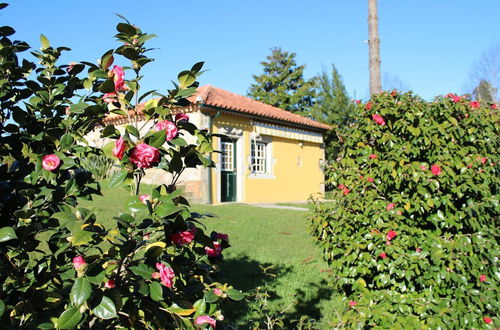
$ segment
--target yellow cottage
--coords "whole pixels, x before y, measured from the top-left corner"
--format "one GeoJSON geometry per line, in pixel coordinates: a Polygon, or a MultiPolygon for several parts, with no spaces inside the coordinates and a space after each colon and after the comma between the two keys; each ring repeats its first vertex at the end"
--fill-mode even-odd
{"type": "MultiPolygon", "coordinates": [[[[196,94],[190,98],[193,104],[180,110],[189,114],[191,122],[214,133],[223,134],[226,138],[214,138],[214,148],[223,153],[213,153],[212,157],[216,164],[216,168],[207,169],[201,168],[186,170],[177,185],[179,189],[184,189],[189,199],[194,202],[212,204],[225,202],[266,203],[306,201],[310,195],[324,192],[324,177],[322,166],[325,159],[323,141],[323,134],[328,130],[329,126],[269,105],[212,86],[208,85],[199,88],[196,94]]],[[[167,183],[169,179],[163,171],[149,170],[144,182],[167,183]]],[[[125,118],[121,117],[107,120],[117,125],[124,124],[125,118]]]]}

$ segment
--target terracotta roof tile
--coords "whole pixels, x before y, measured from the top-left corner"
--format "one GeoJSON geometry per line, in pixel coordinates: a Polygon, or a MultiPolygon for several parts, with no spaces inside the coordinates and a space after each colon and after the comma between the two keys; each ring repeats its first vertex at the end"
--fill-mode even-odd
{"type": "Polygon", "coordinates": [[[237,112],[244,114],[257,116],[288,123],[324,130],[330,129],[330,126],[290,112],[252,99],[251,98],[240,95],[209,85],[206,85],[198,88],[197,93],[188,99],[192,102],[199,102],[201,97],[201,104],[212,106],[237,112]]]}

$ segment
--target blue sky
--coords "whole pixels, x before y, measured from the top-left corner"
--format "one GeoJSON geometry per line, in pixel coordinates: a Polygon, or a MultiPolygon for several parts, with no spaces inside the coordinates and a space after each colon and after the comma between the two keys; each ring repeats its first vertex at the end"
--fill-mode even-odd
{"type": "MultiPolygon", "coordinates": [[[[143,88],[164,91],[170,87],[178,72],[189,68],[196,62],[205,60],[208,72],[200,77],[201,84],[209,84],[244,95],[253,81],[252,74],[261,74],[262,68],[260,64],[275,46],[297,54],[297,63],[307,65],[305,77],[311,77],[332,64],[336,64],[351,97],[367,99],[368,89],[367,0],[320,0],[300,1],[296,0],[208,1],[129,1],[61,0],[39,1],[17,0],[0,12],[1,24],[13,26],[17,32],[14,38],[27,41],[33,48],[39,48],[39,33],[45,34],[55,46],[68,46],[73,50],[64,56],[63,62],[84,60],[94,61],[106,51],[119,45],[114,39],[115,25],[121,21],[114,13],[122,14],[144,31],[157,34],[158,38],[151,40],[150,47],[159,48],[150,54],[157,60],[148,66],[143,88]]],[[[428,99],[436,95],[450,92],[465,93],[471,66],[492,45],[500,43],[500,31],[498,24],[500,0],[379,0],[379,28],[381,40],[382,73],[397,77],[419,95],[428,99]]]]}

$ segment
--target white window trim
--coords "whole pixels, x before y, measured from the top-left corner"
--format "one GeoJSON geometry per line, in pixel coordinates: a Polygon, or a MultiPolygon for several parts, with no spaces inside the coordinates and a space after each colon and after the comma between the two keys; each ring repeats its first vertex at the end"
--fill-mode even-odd
{"type": "Polygon", "coordinates": [[[250,173],[247,178],[256,179],[275,179],[275,176],[273,174],[273,170],[274,164],[272,154],[273,149],[272,146],[272,139],[269,137],[263,136],[259,136],[253,140],[251,137],[250,144],[251,142],[250,148],[250,152],[248,164],[249,164],[250,173]],[[251,152],[253,143],[261,143],[265,144],[265,150],[266,172],[264,173],[258,173],[252,172],[252,157],[251,152]]]}

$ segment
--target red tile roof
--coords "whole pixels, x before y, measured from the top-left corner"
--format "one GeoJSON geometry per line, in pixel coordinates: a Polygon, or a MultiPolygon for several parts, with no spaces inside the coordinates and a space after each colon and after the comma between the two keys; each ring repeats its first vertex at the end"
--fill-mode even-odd
{"type": "Polygon", "coordinates": [[[240,113],[246,115],[256,116],[275,121],[313,128],[323,130],[330,130],[330,126],[304,117],[282,109],[251,99],[251,98],[240,95],[209,85],[206,85],[198,88],[197,93],[188,99],[193,103],[201,101],[201,105],[206,105],[224,109],[240,113]]]}

